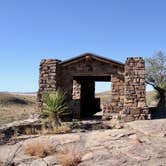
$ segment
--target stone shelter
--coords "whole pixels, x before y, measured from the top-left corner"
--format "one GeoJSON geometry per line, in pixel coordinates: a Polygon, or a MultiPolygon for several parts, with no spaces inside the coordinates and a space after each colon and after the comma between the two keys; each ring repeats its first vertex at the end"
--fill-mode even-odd
{"type": "Polygon", "coordinates": [[[38,99],[38,106],[42,108],[42,93],[47,92],[51,92],[56,90],[60,88],[67,92],[67,102],[69,107],[68,109],[72,112],[73,118],[78,118],[87,117],[92,115],[101,110],[100,105],[100,98],[95,98],[95,81],[103,81],[112,83],[110,102],[109,107],[106,107],[103,113],[103,118],[110,118],[114,112],[118,113],[118,117],[126,120],[147,119],[149,118],[149,112],[146,104],[145,73],[145,63],[142,57],[135,57],[127,58],[125,63],[123,63],[110,59],[89,53],[85,53],[85,54],[63,61],[55,59],[45,59],[41,61],[40,65],[40,69],[38,99]]]}

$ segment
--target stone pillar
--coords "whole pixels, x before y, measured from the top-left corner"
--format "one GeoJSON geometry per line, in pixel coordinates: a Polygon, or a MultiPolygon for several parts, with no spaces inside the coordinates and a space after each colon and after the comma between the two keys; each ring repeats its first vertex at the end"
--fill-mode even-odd
{"type": "Polygon", "coordinates": [[[124,120],[128,121],[140,119],[148,119],[149,115],[149,112],[146,103],[146,96],[145,77],[145,63],[143,59],[144,58],[138,57],[134,58],[127,58],[125,65],[125,78],[124,97],[124,108],[122,112],[121,110],[121,118],[124,118],[124,120]]]}
{"type": "Polygon", "coordinates": [[[119,113],[123,108],[124,104],[124,76],[123,74],[119,75],[121,74],[113,74],[115,75],[111,75],[112,88],[111,91],[111,101],[110,103],[106,103],[103,107],[103,117],[101,118],[106,119],[111,119],[113,115],[115,116],[114,112],[115,113],[119,113]]]}
{"type": "Polygon", "coordinates": [[[81,85],[80,81],[76,80],[73,80],[73,89],[72,98],[75,99],[80,99],[81,95],[81,85]]]}
{"type": "Polygon", "coordinates": [[[61,61],[54,59],[43,59],[40,64],[39,83],[39,88],[37,96],[38,107],[41,108],[42,104],[42,93],[45,92],[49,92],[57,90],[58,86],[58,82],[60,81],[58,76],[59,72],[59,62],[61,61]]]}
{"type": "Polygon", "coordinates": [[[120,75],[116,74],[118,75],[112,75],[111,78],[112,83],[111,98],[111,104],[113,108],[113,112],[116,112],[117,113],[122,110],[124,103],[124,75],[120,75]]]}
{"type": "Polygon", "coordinates": [[[79,119],[80,117],[80,90],[79,90],[81,86],[79,82],[80,81],[74,80],[73,81],[73,76],[69,73],[71,72],[63,71],[62,75],[61,80],[63,83],[61,85],[65,91],[67,96],[66,95],[66,100],[68,107],[68,111],[72,113],[74,119],[79,119]]]}
{"type": "Polygon", "coordinates": [[[70,101],[71,109],[73,116],[74,119],[79,119],[80,117],[80,105],[81,91],[81,84],[79,80],[73,80],[73,84],[72,88],[73,86],[72,93],[72,100],[70,101]]]}

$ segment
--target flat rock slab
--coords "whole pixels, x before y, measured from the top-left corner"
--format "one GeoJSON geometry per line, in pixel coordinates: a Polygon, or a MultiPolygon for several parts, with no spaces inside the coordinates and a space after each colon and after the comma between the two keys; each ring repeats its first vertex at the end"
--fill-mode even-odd
{"type": "MultiPolygon", "coordinates": [[[[6,145],[0,146],[0,161],[5,162],[15,151],[20,143],[24,145],[29,142],[36,140],[40,140],[43,144],[50,141],[52,148],[54,145],[56,149],[57,145],[80,145],[78,150],[82,152],[81,158],[82,162],[78,165],[81,166],[130,166],[166,166],[166,138],[163,134],[165,133],[166,129],[166,119],[160,119],[162,120],[157,120],[137,121],[128,123],[123,127],[125,128],[117,129],[95,130],[82,133],[74,133],[53,135],[39,136],[36,138],[32,138],[25,140],[13,145],[6,145]]],[[[50,164],[51,165],[58,165],[57,153],[51,154],[44,158],[38,158],[26,155],[22,147],[13,160],[18,165],[23,166],[27,164],[30,165],[41,165],[45,166],[50,164]]]]}
{"type": "Polygon", "coordinates": [[[166,119],[159,119],[157,120],[149,120],[135,121],[127,123],[127,125],[128,125],[133,129],[136,131],[138,131],[146,135],[151,136],[166,137],[166,119]]]}

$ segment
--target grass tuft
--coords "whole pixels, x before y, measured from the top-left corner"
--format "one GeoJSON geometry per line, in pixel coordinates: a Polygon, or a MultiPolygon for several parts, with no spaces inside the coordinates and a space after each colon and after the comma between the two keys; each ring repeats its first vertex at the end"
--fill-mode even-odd
{"type": "Polygon", "coordinates": [[[83,151],[82,147],[74,144],[75,145],[71,144],[73,145],[68,145],[62,146],[60,150],[57,153],[57,158],[59,162],[62,166],[77,166],[81,161],[83,151]]]}
{"type": "Polygon", "coordinates": [[[41,134],[45,135],[46,134],[63,134],[71,132],[71,128],[70,127],[66,125],[62,125],[62,126],[52,128],[54,129],[50,128],[42,127],[42,129],[41,134]]]}
{"type": "Polygon", "coordinates": [[[52,145],[50,144],[52,143],[47,142],[43,142],[39,140],[32,140],[34,141],[30,141],[25,144],[24,148],[25,154],[27,154],[31,156],[33,156],[44,157],[52,154],[55,153],[56,149],[54,149],[52,145]]]}

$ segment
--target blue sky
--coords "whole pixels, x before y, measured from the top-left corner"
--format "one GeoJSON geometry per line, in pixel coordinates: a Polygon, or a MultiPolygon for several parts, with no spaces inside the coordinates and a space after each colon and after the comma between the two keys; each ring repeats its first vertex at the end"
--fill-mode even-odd
{"type": "MultiPolygon", "coordinates": [[[[164,0],[0,0],[0,84],[0,91],[37,91],[38,87],[38,67],[41,59],[46,58],[67,59],[85,52],[90,52],[120,61],[124,62],[127,57],[134,56],[138,56],[149,57],[157,51],[160,50],[166,51],[166,1],[164,0]]],[[[110,86],[98,84],[97,87],[98,91],[106,90],[110,86]]]]}

